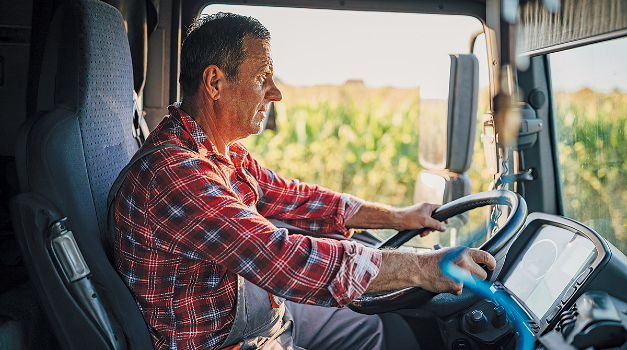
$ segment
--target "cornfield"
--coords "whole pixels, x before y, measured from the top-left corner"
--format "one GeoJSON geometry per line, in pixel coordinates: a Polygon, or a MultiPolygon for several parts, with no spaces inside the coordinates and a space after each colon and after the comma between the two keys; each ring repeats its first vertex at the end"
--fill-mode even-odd
{"type": "Polygon", "coordinates": [[[419,89],[399,89],[387,88],[371,89],[358,82],[350,82],[342,86],[294,87],[279,85],[285,99],[277,104],[277,132],[266,130],[260,135],[247,138],[243,143],[260,163],[284,176],[319,185],[341,192],[350,193],[365,199],[396,205],[411,205],[415,180],[422,169],[418,161],[418,115],[420,108],[419,89]]]}
{"type": "Polygon", "coordinates": [[[593,228],[623,252],[627,252],[627,213],[625,209],[627,202],[627,95],[616,91],[609,93],[601,93],[586,89],[576,92],[556,92],[555,103],[559,158],[560,162],[565,214],[593,228]]]}
{"type": "MultiPolygon", "coordinates": [[[[359,82],[349,82],[342,86],[294,87],[278,84],[285,99],[277,104],[277,131],[266,130],[260,135],[247,138],[242,142],[261,164],[285,176],[320,185],[342,192],[350,193],[365,199],[399,206],[412,204],[415,182],[422,168],[418,158],[418,134],[420,113],[440,114],[446,119],[446,110],[433,110],[433,103],[421,105],[420,89],[369,88],[359,82]]],[[[577,92],[557,92],[554,100],[559,157],[561,168],[564,210],[566,215],[592,227],[623,251],[627,251],[627,214],[624,209],[627,204],[627,95],[619,92],[605,93],[584,90],[577,92]]],[[[486,172],[480,135],[481,131],[478,126],[472,167],[468,171],[472,184],[472,193],[487,190],[492,177],[486,172]]],[[[487,90],[480,93],[478,121],[487,109],[487,90]]]]}

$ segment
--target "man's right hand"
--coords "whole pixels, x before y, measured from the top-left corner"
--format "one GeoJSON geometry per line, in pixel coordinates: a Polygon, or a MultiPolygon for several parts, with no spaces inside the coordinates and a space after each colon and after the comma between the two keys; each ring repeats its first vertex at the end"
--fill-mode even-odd
{"type": "MultiPolygon", "coordinates": [[[[397,290],[409,287],[420,287],[427,290],[438,293],[446,292],[458,295],[462,292],[462,284],[454,281],[444,275],[440,265],[442,259],[452,248],[445,248],[420,254],[393,250],[382,250],[383,259],[379,273],[366,290],[366,293],[372,293],[397,290]]],[[[487,272],[478,264],[484,264],[489,270],[493,270],[496,264],[495,259],[487,252],[474,248],[467,248],[452,262],[483,280],[487,277],[487,272]]]]}

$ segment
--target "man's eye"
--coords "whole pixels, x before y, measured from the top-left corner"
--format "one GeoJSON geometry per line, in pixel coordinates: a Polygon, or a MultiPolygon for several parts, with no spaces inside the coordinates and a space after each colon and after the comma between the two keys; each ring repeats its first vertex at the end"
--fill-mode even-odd
{"type": "Polygon", "coordinates": [[[260,79],[259,77],[260,82],[265,83],[268,79],[270,77],[271,73],[267,72],[260,75],[260,79]]]}

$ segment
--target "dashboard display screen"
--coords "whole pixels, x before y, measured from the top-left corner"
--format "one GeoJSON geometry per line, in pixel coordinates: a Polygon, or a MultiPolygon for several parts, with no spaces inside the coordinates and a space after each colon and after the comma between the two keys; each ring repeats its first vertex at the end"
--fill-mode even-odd
{"type": "Polygon", "coordinates": [[[538,230],[535,237],[527,245],[513,264],[514,268],[506,277],[503,284],[514,294],[539,318],[544,315],[569,284],[595,258],[597,252],[593,243],[585,237],[560,227],[545,225],[538,230]]]}

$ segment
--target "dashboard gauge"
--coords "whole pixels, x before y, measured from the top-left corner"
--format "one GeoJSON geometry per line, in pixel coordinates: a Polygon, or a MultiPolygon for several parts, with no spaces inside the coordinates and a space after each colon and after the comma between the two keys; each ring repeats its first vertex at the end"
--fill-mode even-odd
{"type": "Polygon", "coordinates": [[[558,254],[558,249],[556,244],[550,239],[544,239],[534,243],[529,249],[521,262],[522,268],[532,279],[537,280],[541,279],[550,270],[557,258],[558,254]]]}

